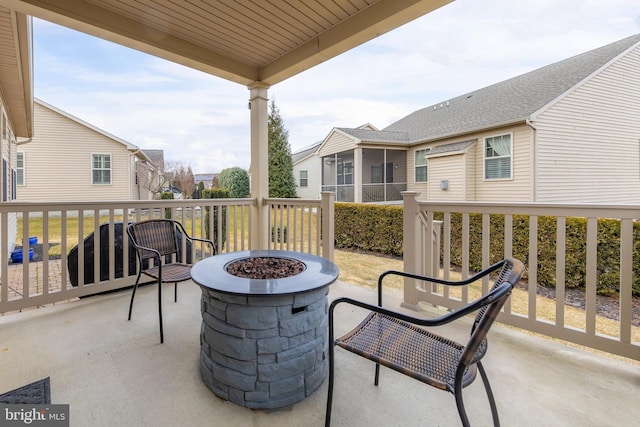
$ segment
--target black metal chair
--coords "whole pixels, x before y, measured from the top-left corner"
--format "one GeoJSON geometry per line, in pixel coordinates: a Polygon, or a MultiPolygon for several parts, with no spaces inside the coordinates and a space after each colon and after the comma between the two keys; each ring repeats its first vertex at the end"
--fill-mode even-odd
{"type": "Polygon", "coordinates": [[[499,419],[495,402],[486,373],[481,363],[487,349],[486,334],[523,273],[525,267],[521,261],[514,259],[505,259],[463,281],[449,281],[397,271],[386,271],[378,278],[378,306],[347,298],[340,298],[333,301],[329,309],[329,382],[325,426],[330,425],[334,379],[334,344],[376,363],[374,385],[378,385],[380,364],[434,387],[454,394],[459,415],[464,426],[470,426],[463,402],[462,389],[474,381],[479,370],[488,397],[494,424],[499,426],[499,419]],[[499,273],[492,288],[485,296],[456,310],[432,319],[417,318],[382,308],[382,284],[385,277],[395,275],[451,286],[467,285],[495,272],[499,273]],[[334,341],[334,310],[339,303],[346,303],[370,310],[368,316],[350,332],[334,341]],[[477,311],[468,343],[463,345],[429,331],[427,327],[442,326],[477,311]]]}
{"type": "Polygon", "coordinates": [[[137,277],[132,293],[129,310],[128,320],[131,320],[133,303],[142,273],[156,280],[158,284],[158,300],[160,335],[161,343],[163,343],[162,295],[162,283],[174,283],[174,301],[177,302],[177,283],[191,279],[191,269],[196,249],[191,242],[198,241],[210,245],[212,255],[216,253],[215,245],[211,240],[195,238],[188,235],[180,222],[168,219],[154,219],[129,224],[127,230],[131,243],[135,247],[139,262],[139,269],[137,277]],[[182,262],[183,236],[186,247],[184,253],[190,262],[182,262]],[[153,259],[153,265],[149,261],[153,259]]]}

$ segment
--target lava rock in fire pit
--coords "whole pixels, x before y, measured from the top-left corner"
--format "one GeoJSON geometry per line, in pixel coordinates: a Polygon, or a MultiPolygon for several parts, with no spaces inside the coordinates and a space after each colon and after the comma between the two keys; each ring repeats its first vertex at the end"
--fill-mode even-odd
{"type": "Polygon", "coordinates": [[[294,276],[304,271],[305,267],[301,261],[287,258],[275,257],[253,257],[239,260],[232,262],[226,267],[226,271],[230,274],[239,277],[254,279],[276,279],[294,276]]]}

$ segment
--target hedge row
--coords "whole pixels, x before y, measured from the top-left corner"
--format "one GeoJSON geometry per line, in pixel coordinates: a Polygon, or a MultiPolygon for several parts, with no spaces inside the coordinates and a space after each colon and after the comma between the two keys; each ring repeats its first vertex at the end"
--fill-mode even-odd
{"type": "Polygon", "coordinates": [[[399,206],[387,206],[347,203],[335,203],[335,248],[359,250],[402,257],[403,231],[403,209],[399,206]]]}
{"type": "MultiPolygon", "coordinates": [[[[402,256],[402,207],[335,203],[335,228],[336,248],[369,251],[389,255],[402,256]]],[[[620,221],[612,219],[599,219],[597,229],[597,293],[602,294],[616,294],[619,290],[620,268],[620,221]]],[[[583,218],[566,218],[565,279],[567,288],[584,288],[586,275],[586,238],[587,220],[583,218]]],[[[555,287],[556,252],[556,218],[548,216],[538,217],[537,282],[546,287],[555,287]]],[[[513,256],[529,265],[529,217],[525,215],[513,215],[513,256]]],[[[469,219],[469,260],[472,271],[480,271],[482,259],[482,214],[470,214],[469,219]]],[[[502,259],[504,252],[504,215],[490,215],[490,263],[502,259]]],[[[462,266],[462,214],[451,214],[451,263],[455,266],[462,266]]],[[[633,294],[640,297],[640,223],[634,223],[633,285],[633,294]]],[[[442,219],[443,214],[436,214],[435,219],[442,219]]]]}

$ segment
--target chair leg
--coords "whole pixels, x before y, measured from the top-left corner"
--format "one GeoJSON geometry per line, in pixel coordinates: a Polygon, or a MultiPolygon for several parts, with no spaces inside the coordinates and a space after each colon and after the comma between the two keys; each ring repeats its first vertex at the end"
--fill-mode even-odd
{"type": "Polygon", "coordinates": [[[486,372],[480,362],[478,362],[477,367],[482,379],[484,386],[486,390],[490,405],[493,421],[494,426],[497,427],[500,425],[498,413],[494,397],[487,377],[486,372]]]}
{"type": "Polygon", "coordinates": [[[460,418],[464,427],[469,427],[470,425],[464,406],[462,395],[462,388],[455,390],[454,393],[456,403],[460,418]]]}
{"type": "Polygon", "coordinates": [[[455,378],[454,387],[453,393],[455,398],[456,404],[463,427],[469,427],[470,425],[469,420],[464,407],[463,398],[463,389],[462,380],[464,369],[464,367],[461,363],[458,367],[455,378]]]}
{"type": "MultiPolygon", "coordinates": [[[[490,404],[494,427],[500,427],[499,419],[497,409],[490,385],[485,371],[481,363],[477,362],[477,367],[483,382],[490,404]]],[[[454,393],[457,407],[463,426],[467,427],[470,426],[469,420],[464,407],[462,392],[462,376],[460,372],[460,376],[457,373],[455,382],[454,393]]]]}
{"type": "Polygon", "coordinates": [[[329,352],[329,368],[328,389],[328,393],[326,409],[325,422],[325,427],[329,427],[331,422],[332,400],[334,380],[334,370],[333,351],[330,347],[329,352]]]}
{"type": "Polygon", "coordinates": [[[132,293],[129,310],[128,316],[128,320],[130,321],[132,314],[132,308],[135,295],[138,285],[142,272],[141,270],[140,270],[137,277],[132,293]]]}
{"type": "Polygon", "coordinates": [[[174,285],[174,302],[177,302],[177,282],[175,282],[174,285]]]}
{"type": "Polygon", "coordinates": [[[325,421],[325,427],[330,427],[332,405],[332,401],[334,381],[334,344],[333,321],[333,314],[332,309],[330,309],[329,318],[328,346],[328,360],[329,364],[328,383],[328,392],[326,408],[325,421]]]}
{"type": "Polygon", "coordinates": [[[380,364],[378,363],[376,363],[375,370],[375,374],[374,385],[377,386],[378,386],[379,382],[380,364]]]}
{"type": "Polygon", "coordinates": [[[160,279],[158,279],[158,300],[159,318],[160,338],[160,342],[163,343],[163,329],[162,308],[162,283],[160,279]]]}

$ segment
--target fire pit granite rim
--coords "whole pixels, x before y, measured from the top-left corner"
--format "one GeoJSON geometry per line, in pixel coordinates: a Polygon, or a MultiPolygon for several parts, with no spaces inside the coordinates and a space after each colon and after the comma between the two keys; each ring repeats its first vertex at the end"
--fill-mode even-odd
{"type": "Polygon", "coordinates": [[[339,273],[337,266],[331,261],[319,256],[301,252],[278,250],[249,250],[244,251],[224,253],[203,259],[193,266],[191,272],[193,282],[200,286],[231,295],[286,295],[297,294],[331,285],[337,278],[339,273]],[[235,276],[227,272],[226,266],[235,261],[252,257],[269,258],[288,258],[302,262],[305,267],[303,271],[290,277],[275,279],[253,279],[235,276]]]}

